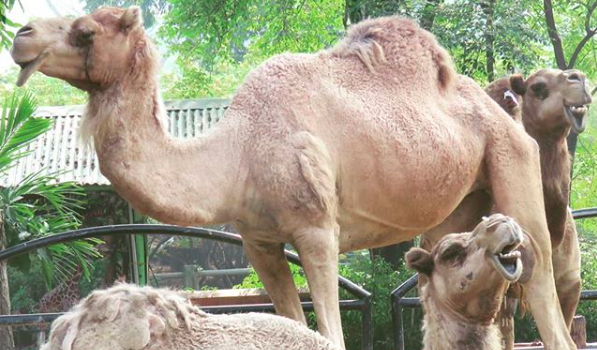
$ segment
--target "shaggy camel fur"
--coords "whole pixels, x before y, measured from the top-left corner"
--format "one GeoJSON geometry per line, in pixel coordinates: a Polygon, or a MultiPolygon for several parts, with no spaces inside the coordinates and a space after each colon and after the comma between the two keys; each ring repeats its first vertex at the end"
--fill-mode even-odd
{"type": "MultiPolygon", "coordinates": [[[[564,229],[560,232],[550,232],[552,236],[563,234],[562,243],[552,250],[554,274],[558,296],[566,324],[570,328],[579,302],[581,287],[581,278],[580,274],[581,264],[577,233],[574,221],[568,207],[571,163],[566,140],[571,128],[578,133],[582,132],[586,123],[587,111],[585,107],[576,108],[572,105],[562,106],[557,104],[553,110],[543,108],[544,104],[555,98],[562,100],[571,100],[566,96],[572,93],[581,94],[586,85],[584,74],[578,71],[568,71],[564,74],[553,70],[540,70],[529,77],[525,82],[521,75],[512,75],[508,80],[514,82],[511,87],[518,96],[524,96],[522,122],[526,130],[539,144],[540,151],[544,199],[548,221],[565,222],[564,229]]],[[[504,334],[506,350],[513,349],[513,328],[508,334],[504,334]]],[[[591,98],[587,91],[585,102],[590,104],[591,98]]],[[[508,112],[504,105],[499,104],[508,112]]]]}
{"type": "Polygon", "coordinates": [[[424,309],[424,350],[497,350],[502,348],[497,328],[493,321],[500,307],[504,294],[510,283],[516,281],[522,274],[521,252],[516,250],[522,243],[524,238],[521,227],[510,218],[497,213],[485,219],[471,232],[447,235],[429,252],[420,248],[413,248],[406,255],[407,266],[418,271],[421,288],[421,302],[424,309]]]}
{"type": "Polygon", "coordinates": [[[211,315],[200,310],[179,294],[173,291],[148,287],[141,288],[133,285],[119,285],[110,289],[94,292],[67,313],[54,321],[48,341],[40,350],[238,350],[339,350],[336,346],[320,335],[310,330],[301,323],[279,316],[257,313],[230,315],[211,315]]]}
{"type": "Polygon", "coordinates": [[[22,28],[13,40],[12,57],[22,68],[18,83],[22,85],[35,70],[64,80],[90,93],[83,131],[92,136],[103,174],[110,180],[117,192],[140,211],[164,222],[194,226],[232,221],[244,238],[244,249],[266,287],[278,313],[305,322],[303,311],[283,251],[283,243],[292,243],[299,253],[309,284],[320,333],[343,347],[338,297],[337,253],[358,249],[378,247],[405,241],[440,224],[471,192],[490,190],[497,211],[515,218],[526,230],[538,256],[536,270],[529,284],[529,305],[548,349],[569,350],[575,348],[558,307],[551,267],[551,250],[543,203],[537,144],[491,100],[473,80],[456,74],[447,52],[438,45],[434,37],[409,20],[392,17],[367,20],[353,26],[345,38],[334,47],[314,54],[286,54],[273,57],[251,72],[238,89],[223,120],[209,133],[189,141],[173,139],[163,127],[164,110],[158,86],[158,56],[141,25],[139,9],[104,8],[77,19],[39,19],[22,28]]]}

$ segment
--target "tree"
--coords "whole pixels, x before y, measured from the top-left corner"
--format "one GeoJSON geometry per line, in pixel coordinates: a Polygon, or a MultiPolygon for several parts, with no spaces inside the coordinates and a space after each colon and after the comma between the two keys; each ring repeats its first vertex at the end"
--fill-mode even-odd
{"type": "MultiPolygon", "coordinates": [[[[554,6],[551,0],[544,0],[543,5],[543,9],[547,32],[551,42],[556,63],[559,69],[565,70],[574,68],[578,65],[583,65],[584,57],[580,56],[587,46],[593,46],[593,51],[595,50],[594,43],[591,43],[591,39],[597,34],[597,24],[592,24],[592,19],[597,7],[597,1],[562,1],[557,4],[564,7],[559,8],[563,14],[571,11],[574,15],[566,18],[569,22],[571,19],[574,24],[571,28],[567,30],[567,35],[571,40],[567,41],[568,45],[565,45],[562,39],[556,23],[556,17],[554,14],[554,6]],[[570,59],[566,60],[567,53],[568,51],[570,59]],[[580,34],[576,29],[581,28],[580,34]]],[[[578,134],[572,131],[568,137],[568,147],[574,160],[576,146],[578,139],[578,134]]],[[[589,64],[594,65],[594,60],[589,64]]],[[[593,95],[597,89],[593,89],[593,95]]]]}
{"type": "Polygon", "coordinates": [[[157,18],[167,12],[168,8],[168,2],[165,0],[87,0],[84,8],[88,11],[92,11],[100,7],[104,6],[127,7],[134,5],[138,5],[141,9],[143,14],[144,24],[145,28],[149,28],[156,24],[157,18]]]}

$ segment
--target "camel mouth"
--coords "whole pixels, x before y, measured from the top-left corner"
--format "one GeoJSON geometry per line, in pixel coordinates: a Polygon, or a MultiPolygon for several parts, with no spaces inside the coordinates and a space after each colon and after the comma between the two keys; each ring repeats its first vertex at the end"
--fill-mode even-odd
{"type": "Polygon", "coordinates": [[[490,260],[493,266],[501,276],[510,282],[516,282],[521,277],[523,270],[522,259],[521,261],[522,253],[516,249],[522,244],[522,240],[516,239],[515,243],[508,244],[499,249],[497,253],[492,254],[490,260]]]}
{"type": "Polygon", "coordinates": [[[16,62],[21,68],[16,84],[19,87],[23,86],[30,77],[34,73],[39,70],[39,69],[48,55],[48,51],[42,51],[36,58],[30,61],[26,61],[16,62]]]}
{"type": "Polygon", "coordinates": [[[564,111],[566,116],[571,123],[572,129],[575,133],[581,133],[585,130],[586,126],[586,117],[588,113],[588,107],[582,103],[577,105],[564,105],[564,111]]]}

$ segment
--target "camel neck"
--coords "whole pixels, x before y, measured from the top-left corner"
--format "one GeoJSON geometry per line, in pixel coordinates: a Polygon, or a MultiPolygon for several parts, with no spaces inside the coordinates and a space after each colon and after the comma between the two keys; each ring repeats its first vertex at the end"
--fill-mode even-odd
{"type": "Polygon", "coordinates": [[[526,131],[535,139],[539,146],[544,200],[548,223],[549,230],[552,236],[557,241],[561,238],[565,229],[565,223],[567,219],[567,213],[569,202],[571,163],[566,138],[570,129],[568,128],[563,132],[560,130],[537,130],[530,127],[526,131]]]}
{"type": "Polygon", "coordinates": [[[425,312],[423,330],[425,334],[423,342],[424,346],[424,350],[450,350],[454,349],[465,350],[497,350],[501,349],[501,342],[498,335],[498,328],[491,322],[487,323],[483,322],[468,321],[456,316],[448,310],[444,310],[440,303],[438,303],[428,297],[422,297],[425,312]]]}
{"type": "Polygon", "coordinates": [[[87,120],[96,122],[93,133],[101,171],[110,181],[118,193],[123,197],[138,211],[166,223],[184,225],[199,225],[228,222],[234,219],[238,205],[239,186],[244,182],[239,168],[241,147],[234,136],[237,126],[234,122],[223,121],[207,134],[189,140],[175,139],[169,135],[162,120],[166,118],[165,109],[156,83],[150,83],[118,86],[90,94],[90,99],[87,109],[87,120]]]}

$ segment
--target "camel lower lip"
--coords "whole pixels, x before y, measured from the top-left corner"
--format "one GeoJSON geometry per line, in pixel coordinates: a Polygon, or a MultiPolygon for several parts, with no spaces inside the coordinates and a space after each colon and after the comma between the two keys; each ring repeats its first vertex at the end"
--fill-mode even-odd
{"type": "Polygon", "coordinates": [[[491,260],[494,267],[497,271],[501,275],[510,282],[514,282],[518,280],[522,273],[522,262],[520,258],[520,251],[516,251],[506,254],[496,254],[491,256],[491,260]]]}
{"type": "Polygon", "coordinates": [[[571,123],[572,129],[575,133],[582,133],[585,128],[585,118],[587,114],[588,108],[584,105],[580,105],[576,106],[572,105],[566,105],[564,109],[565,114],[571,123]]]}

